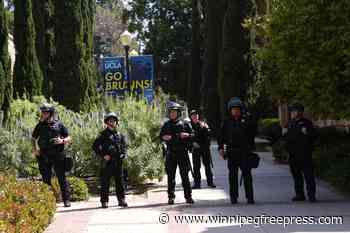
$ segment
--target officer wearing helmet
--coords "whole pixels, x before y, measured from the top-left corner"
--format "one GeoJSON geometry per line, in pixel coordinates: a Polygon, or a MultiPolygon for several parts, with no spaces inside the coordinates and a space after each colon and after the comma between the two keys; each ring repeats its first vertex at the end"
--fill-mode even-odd
{"type": "Polygon", "coordinates": [[[125,200],[125,194],[123,174],[123,162],[127,157],[127,145],[126,140],[124,135],[120,133],[117,129],[119,120],[117,114],[112,112],[105,115],[104,120],[106,127],[100,134],[94,142],[92,148],[95,152],[101,159],[101,163],[100,180],[101,184],[100,199],[102,208],[108,208],[110,179],[114,177],[116,188],[116,193],[118,201],[118,205],[122,207],[126,207],[128,206],[125,200]]]}
{"type": "Polygon", "coordinates": [[[212,188],[216,187],[213,181],[212,164],[210,149],[210,129],[207,123],[201,120],[200,119],[200,115],[198,110],[191,110],[190,113],[191,122],[191,126],[194,132],[193,145],[192,156],[194,175],[194,184],[193,189],[201,189],[201,175],[200,170],[201,166],[201,162],[203,162],[205,168],[205,172],[207,180],[207,185],[212,188]]]}
{"type": "Polygon", "coordinates": [[[229,172],[230,195],[231,203],[236,205],[239,192],[238,189],[238,169],[240,169],[243,177],[245,192],[248,204],[254,204],[253,185],[250,165],[248,164],[250,152],[254,149],[254,139],[256,131],[256,124],[249,118],[245,117],[243,113],[244,105],[240,98],[234,97],[228,103],[229,118],[223,122],[218,137],[218,143],[220,156],[227,161],[229,172]]]}
{"type": "Polygon", "coordinates": [[[54,118],[55,110],[53,106],[49,104],[43,104],[40,108],[41,115],[39,123],[36,125],[32,134],[33,154],[35,155],[38,162],[40,172],[43,180],[46,184],[51,185],[52,169],[53,168],[58,179],[59,185],[61,190],[62,198],[65,207],[70,207],[70,186],[65,175],[66,167],[65,160],[66,156],[64,152],[64,145],[70,143],[71,139],[65,126],[59,121],[54,118]]]}
{"type": "Polygon", "coordinates": [[[181,113],[182,107],[178,104],[173,102],[168,105],[169,120],[165,122],[161,129],[160,134],[160,138],[162,142],[166,143],[165,167],[168,179],[168,204],[174,204],[175,194],[175,187],[176,185],[175,178],[177,166],[179,166],[186,203],[192,204],[195,202],[192,198],[192,192],[188,174],[191,168],[191,167],[188,155],[188,151],[190,147],[191,141],[194,135],[190,125],[181,119],[181,113]]]}
{"type": "Polygon", "coordinates": [[[286,146],[289,154],[289,160],[290,170],[294,180],[295,193],[297,194],[293,197],[292,201],[305,201],[304,186],[304,178],[306,183],[307,194],[310,202],[315,202],[316,200],[315,196],[316,190],[314,171],[312,159],[313,142],[315,138],[315,131],[312,122],[304,117],[304,106],[300,103],[293,103],[289,108],[290,116],[291,118],[288,123],[287,128],[283,129],[283,134],[287,142],[286,146]]]}

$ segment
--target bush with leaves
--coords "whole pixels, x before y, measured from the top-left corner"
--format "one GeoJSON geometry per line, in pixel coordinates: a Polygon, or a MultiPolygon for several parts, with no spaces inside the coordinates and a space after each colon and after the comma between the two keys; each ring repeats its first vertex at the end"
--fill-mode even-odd
{"type": "MultiPolygon", "coordinates": [[[[70,185],[71,191],[71,195],[70,200],[74,202],[75,201],[81,201],[88,200],[89,196],[88,187],[84,180],[80,178],[74,177],[68,177],[68,182],[70,185]]],[[[59,185],[58,180],[55,176],[51,181],[53,192],[56,198],[57,202],[61,201],[61,193],[59,185]]]]}
{"type": "Polygon", "coordinates": [[[350,97],[348,89],[350,82],[350,20],[350,0],[329,1],[311,0],[271,0],[269,14],[246,20],[246,26],[252,29],[259,37],[256,41],[260,42],[252,52],[255,55],[259,79],[263,81],[267,89],[267,93],[272,96],[274,100],[286,102],[296,99],[302,100],[311,112],[342,119],[350,117],[350,97]]]}
{"type": "Polygon", "coordinates": [[[40,182],[26,181],[16,181],[15,177],[4,174],[0,174],[0,232],[13,233],[21,232],[22,233],[38,233],[43,232],[52,219],[56,209],[56,205],[55,198],[52,192],[50,191],[48,186],[40,182]]]}
{"type": "MultiPolygon", "coordinates": [[[[157,104],[157,99],[152,105],[148,105],[144,100],[138,100],[132,97],[128,97],[123,100],[118,100],[110,98],[106,99],[104,104],[95,112],[85,113],[77,113],[67,109],[63,106],[50,101],[54,105],[58,113],[58,117],[68,129],[73,140],[72,143],[66,146],[66,153],[74,159],[74,167],[72,173],[76,177],[97,176],[99,173],[99,159],[93,152],[91,148],[93,142],[100,132],[104,129],[103,118],[104,114],[109,111],[114,111],[119,114],[120,122],[119,128],[121,132],[125,134],[128,140],[129,146],[129,157],[126,163],[129,173],[130,182],[134,184],[139,184],[148,179],[160,178],[163,173],[163,167],[161,151],[158,139],[159,132],[165,105],[161,101],[157,104]]],[[[21,166],[17,166],[15,162],[11,168],[19,174],[23,174],[27,176],[35,173],[37,166],[34,158],[31,153],[30,139],[32,131],[39,119],[38,114],[39,105],[47,101],[42,97],[35,97],[32,102],[26,99],[18,99],[13,102],[10,109],[10,117],[7,123],[7,129],[2,133],[8,136],[0,140],[0,147],[12,141],[12,145],[7,150],[8,152],[0,154],[7,161],[20,161],[21,166]],[[3,139],[5,143],[1,143],[3,139]]]]}

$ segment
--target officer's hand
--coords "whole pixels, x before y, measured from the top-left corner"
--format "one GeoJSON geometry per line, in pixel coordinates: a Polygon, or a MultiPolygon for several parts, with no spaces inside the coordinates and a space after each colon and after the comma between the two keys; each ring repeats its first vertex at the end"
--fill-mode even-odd
{"type": "Polygon", "coordinates": [[[111,160],[111,156],[110,155],[106,155],[102,158],[105,158],[103,159],[107,161],[111,160]]]}
{"type": "Polygon", "coordinates": [[[220,149],[219,152],[219,156],[220,154],[221,158],[225,160],[225,154],[224,149],[220,149]]]}
{"type": "Polygon", "coordinates": [[[181,139],[188,138],[190,136],[189,133],[182,132],[181,134],[180,132],[180,137],[181,139]]]}
{"type": "Polygon", "coordinates": [[[172,139],[172,136],[170,135],[164,135],[162,138],[163,140],[168,141],[172,139]]]}
{"type": "Polygon", "coordinates": [[[205,122],[200,122],[201,127],[204,128],[208,129],[209,127],[207,123],[205,122]]]}
{"type": "Polygon", "coordinates": [[[56,137],[58,138],[54,138],[53,141],[54,144],[64,144],[64,140],[62,138],[56,137]]]}
{"type": "Polygon", "coordinates": [[[33,149],[32,153],[36,156],[40,156],[40,150],[36,149],[33,149]]]}

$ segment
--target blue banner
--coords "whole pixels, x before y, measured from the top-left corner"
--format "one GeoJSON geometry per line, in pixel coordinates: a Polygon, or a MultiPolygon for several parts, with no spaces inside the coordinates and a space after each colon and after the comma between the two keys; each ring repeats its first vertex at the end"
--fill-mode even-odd
{"type": "Polygon", "coordinates": [[[122,57],[106,57],[108,58],[103,58],[102,63],[103,67],[102,72],[104,80],[104,88],[105,92],[107,95],[118,96],[123,96],[128,87],[128,83],[127,79],[125,75],[125,59],[122,57]]]}
{"type": "Polygon", "coordinates": [[[102,63],[102,72],[104,79],[104,89],[106,94],[109,95],[120,97],[124,96],[126,91],[130,91],[136,95],[142,95],[146,98],[149,103],[153,101],[154,95],[154,69],[153,56],[149,55],[144,56],[134,56],[130,57],[130,78],[126,77],[126,72],[125,61],[124,57],[113,57],[103,58],[102,63]]]}
{"type": "Polygon", "coordinates": [[[133,93],[138,94],[138,95],[143,94],[149,103],[153,100],[154,96],[154,69],[153,56],[149,55],[144,55],[146,56],[133,56],[130,58],[131,66],[131,71],[130,75],[131,81],[131,89],[133,93]]]}

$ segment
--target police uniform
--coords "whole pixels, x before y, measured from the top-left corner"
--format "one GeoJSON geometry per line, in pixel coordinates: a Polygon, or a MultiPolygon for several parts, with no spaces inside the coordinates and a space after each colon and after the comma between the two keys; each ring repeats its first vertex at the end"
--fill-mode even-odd
{"type": "Polygon", "coordinates": [[[188,203],[193,203],[191,187],[188,174],[191,168],[191,167],[188,155],[188,151],[190,147],[191,139],[193,136],[193,132],[190,125],[182,120],[179,119],[175,120],[170,120],[164,123],[161,129],[160,134],[160,138],[163,142],[163,135],[171,135],[172,137],[170,141],[165,142],[167,146],[165,158],[165,163],[166,171],[168,179],[168,192],[169,204],[173,204],[173,201],[175,197],[175,189],[176,183],[175,178],[177,166],[179,166],[183,189],[185,198],[188,203]],[[180,139],[180,133],[189,133],[190,137],[186,139],[180,139]]]}
{"type": "MultiPolygon", "coordinates": [[[[238,169],[241,170],[243,178],[246,197],[249,203],[254,203],[253,184],[250,165],[248,163],[248,157],[253,149],[254,147],[254,141],[256,130],[256,125],[250,118],[242,117],[236,119],[231,116],[231,117],[223,122],[218,137],[218,142],[219,150],[225,150],[225,159],[227,159],[227,164],[229,172],[229,177],[230,193],[231,203],[235,204],[239,195],[238,186],[238,169]]],[[[229,103],[229,111],[233,107],[240,107],[242,110],[242,105],[241,101],[237,99],[233,99],[233,103],[229,103]]]]}
{"type": "Polygon", "coordinates": [[[53,139],[58,138],[65,138],[69,136],[67,128],[58,120],[54,120],[49,122],[45,121],[39,122],[36,126],[33,132],[32,137],[37,140],[40,150],[40,154],[37,158],[38,163],[40,172],[43,180],[46,184],[51,185],[52,169],[53,167],[58,180],[61,191],[62,199],[65,203],[70,200],[70,186],[67,180],[65,173],[65,161],[64,144],[54,144],[53,139]]]}
{"type": "Polygon", "coordinates": [[[123,159],[125,159],[127,155],[127,144],[124,135],[117,131],[107,128],[101,132],[99,137],[95,141],[92,148],[102,159],[101,164],[100,179],[101,185],[100,200],[103,206],[107,204],[109,200],[109,191],[110,181],[111,177],[114,177],[116,188],[116,193],[119,204],[119,206],[123,206],[126,207],[125,196],[123,173],[123,159]],[[106,154],[111,156],[111,160],[107,161],[103,158],[106,154]]]}
{"type": "Polygon", "coordinates": [[[213,181],[212,164],[212,160],[210,150],[210,131],[209,127],[206,127],[199,122],[195,124],[191,119],[191,126],[194,132],[193,145],[192,157],[194,174],[194,188],[200,188],[201,184],[201,175],[200,171],[201,165],[201,160],[202,160],[205,168],[205,172],[207,180],[207,186],[215,187],[213,181]]]}
{"type": "Polygon", "coordinates": [[[288,127],[285,136],[287,144],[287,150],[289,153],[289,163],[291,172],[294,180],[296,197],[292,199],[295,201],[300,201],[305,199],[304,190],[304,178],[305,178],[308,197],[309,197],[310,201],[315,201],[315,195],[316,189],[314,173],[314,169],[312,161],[312,157],[313,143],[315,136],[315,131],[313,125],[311,121],[303,117],[301,118],[288,121],[288,127]]]}

